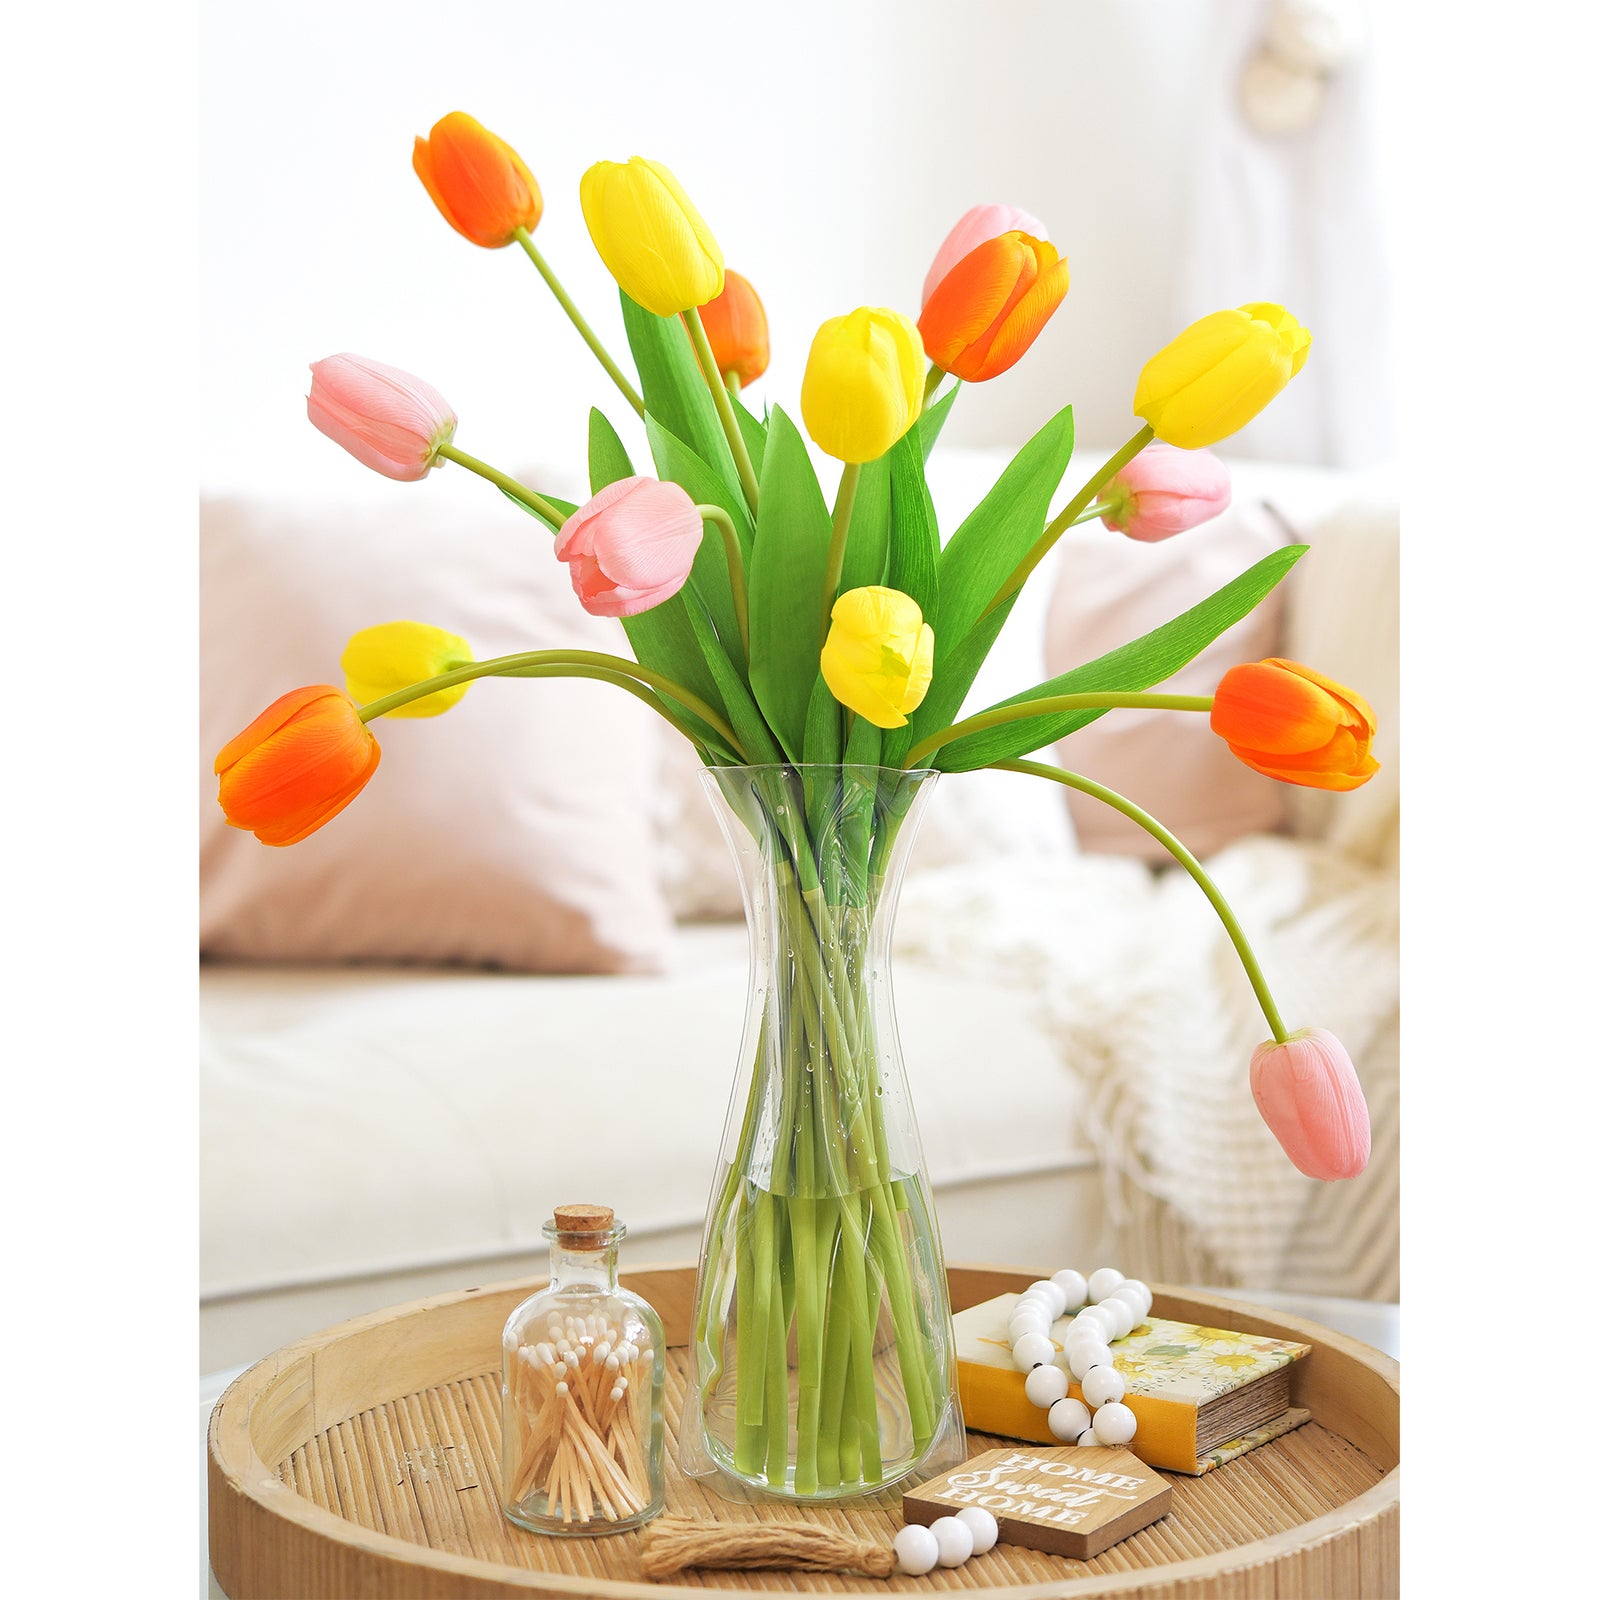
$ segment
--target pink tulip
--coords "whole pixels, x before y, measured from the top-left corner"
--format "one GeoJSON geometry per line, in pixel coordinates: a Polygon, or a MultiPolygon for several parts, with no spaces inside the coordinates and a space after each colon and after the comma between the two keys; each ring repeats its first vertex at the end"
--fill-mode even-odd
{"type": "Polygon", "coordinates": [[[1123,468],[1103,491],[1103,499],[1113,506],[1101,519],[1106,527],[1143,542],[1157,542],[1216,517],[1231,504],[1231,488],[1228,470],[1220,460],[1206,450],[1186,450],[1153,442],[1123,468]]]}
{"type": "Polygon", "coordinates": [[[554,546],[556,557],[569,564],[573,587],[586,611],[598,616],[623,617],[646,611],[675,595],[687,581],[702,540],[703,520],[688,494],[676,484],[637,476],[614,481],[571,515],[563,525],[554,546]]]}
{"type": "Polygon", "coordinates": [[[1367,1167],[1371,1141],[1368,1109],[1351,1058],[1335,1036],[1323,1029],[1304,1029],[1282,1043],[1267,1042],[1255,1048],[1250,1065],[1251,1090],[1258,1110],[1294,1165],[1309,1177],[1330,1180],[1356,1177],[1367,1167]]]}
{"type": "Polygon", "coordinates": [[[1000,204],[982,204],[972,208],[960,218],[940,247],[925,279],[921,296],[924,309],[938,285],[956,264],[977,247],[1007,232],[1018,230],[1042,242],[1049,239],[1043,223],[1022,209],[1000,204]]]}
{"type": "Polygon", "coordinates": [[[455,413],[437,391],[416,376],[372,360],[345,352],[312,364],[312,388],[307,400],[307,413],[312,424],[368,467],[394,480],[413,481],[423,478],[436,463],[439,447],[451,440],[458,422],[455,413]]]}

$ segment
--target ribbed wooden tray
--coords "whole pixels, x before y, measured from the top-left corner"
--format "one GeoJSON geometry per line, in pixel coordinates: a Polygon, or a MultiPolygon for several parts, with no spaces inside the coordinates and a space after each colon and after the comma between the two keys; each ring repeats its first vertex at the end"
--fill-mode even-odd
{"type": "MultiPolygon", "coordinates": [[[[1201,1478],[1174,1477],[1170,1515],[1089,1562],[1002,1546],[958,1569],[880,1583],[860,1576],[693,1572],[670,1584],[650,1584],[638,1572],[639,1533],[587,1539],[536,1537],[504,1522],[496,1494],[500,1331],[511,1308],[533,1285],[523,1282],[434,1297],[354,1320],[287,1347],[251,1368],[225,1392],[212,1417],[209,1442],[210,1553],[213,1570],[231,1600],[349,1600],[352,1596],[439,1600],[542,1596],[650,1597],[707,1591],[869,1593],[999,1589],[1014,1597],[1140,1596],[1152,1600],[1385,1597],[1398,1593],[1398,1367],[1388,1356],[1311,1323],[1214,1297],[1157,1291],[1154,1310],[1165,1317],[1309,1341],[1314,1354],[1294,1367],[1294,1402],[1312,1410],[1313,1422],[1201,1478]]],[[[678,1473],[669,1447],[667,1511],[727,1520],[819,1519],[866,1538],[888,1540],[899,1523],[892,1510],[870,1502],[801,1512],[788,1505],[727,1503],[678,1473]]],[[[674,1266],[628,1274],[624,1281],[660,1311],[667,1334],[669,1428],[676,1426],[687,1370],[694,1269],[674,1266]]],[[[1037,1274],[995,1267],[951,1267],[948,1278],[955,1310],[1024,1286],[1037,1274]]],[[[972,1434],[973,1453],[1000,1442],[972,1434]]]]}

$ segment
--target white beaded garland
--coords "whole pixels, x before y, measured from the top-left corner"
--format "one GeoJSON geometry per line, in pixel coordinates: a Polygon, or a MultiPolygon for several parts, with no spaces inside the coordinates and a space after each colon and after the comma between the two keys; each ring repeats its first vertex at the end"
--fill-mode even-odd
{"type": "Polygon", "coordinates": [[[1097,1437],[1108,1445],[1121,1445],[1131,1440],[1134,1436],[1137,1424],[1135,1416],[1131,1409],[1119,1402],[1109,1402],[1094,1411],[1094,1431],[1097,1437]]]}
{"type": "Polygon", "coordinates": [[[1091,1368],[1101,1365],[1112,1365],[1113,1357],[1107,1344],[1098,1342],[1084,1341],[1074,1346],[1069,1356],[1069,1364],[1073,1376],[1081,1380],[1091,1368]]]}
{"type": "Polygon", "coordinates": [[[1114,1366],[1095,1366],[1087,1372],[1082,1381],[1082,1389],[1085,1402],[1092,1407],[1098,1408],[1113,1402],[1121,1401],[1126,1391],[1125,1380],[1114,1366]]]}
{"type": "Polygon", "coordinates": [[[974,1531],[955,1515],[937,1518],[929,1528],[938,1546],[938,1565],[949,1568],[961,1566],[974,1553],[974,1531]]]}
{"type": "Polygon", "coordinates": [[[1052,1405],[1047,1415],[1047,1424],[1053,1436],[1065,1442],[1074,1442],[1092,1423],[1091,1413],[1083,1401],[1073,1398],[1064,1398],[1052,1405]]]}
{"type": "Polygon", "coordinates": [[[1028,1373],[1025,1383],[1027,1398],[1034,1406],[1048,1410],[1055,1402],[1067,1396],[1069,1384],[1067,1374],[1058,1366],[1051,1364],[1035,1367],[1028,1373]]]}
{"type": "Polygon", "coordinates": [[[931,1571],[939,1562],[939,1544],[933,1532],[924,1525],[912,1523],[901,1528],[896,1534],[893,1541],[899,1572],[912,1576],[921,1576],[931,1571]]]}
{"type": "Polygon", "coordinates": [[[966,1506],[956,1514],[958,1520],[967,1525],[973,1536],[972,1555],[980,1555],[988,1552],[998,1540],[998,1521],[990,1511],[978,1506],[966,1506]]]}
{"type": "Polygon", "coordinates": [[[1052,1275],[1050,1281],[1062,1291],[1065,1297],[1065,1310],[1074,1312],[1082,1308],[1088,1299],[1088,1290],[1087,1281],[1081,1273],[1071,1269],[1064,1269],[1052,1275]]]}
{"type": "Polygon", "coordinates": [[[1087,1277],[1070,1268],[1031,1283],[1015,1305],[1008,1323],[1014,1363],[1027,1374],[1025,1387],[1029,1402],[1047,1411],[1047,1426],[1054,1437],[1088,1446],[1125,1444],[1134,1437],[1138,1419],[1122,1401],[1127,1389],[1110,1347],[1146,1319],[1153,1303],[1153,1294],[1143,1281],[1126,1278],[1117,1268],[1100,1267],[1087,1277]],[[1055,1345],[1036,1324],[1048,1312],[1052,1323],[1068,1312],[1074,1313],[1064,1335],[1066,1366],[1081,1385],[1083,1401],[1070,1397],[1064,1372],[1055,1362],[1055,1345]]]}
{"type": "Polygon", "coordinates": [[[1089,1299],[1096,1303],[1108,1297],[1124,1280],[1124,1276],[1119,1270],[1109,1267],[1102,1267],[1091,1274],[1088,1280],[1089,1299]]]}

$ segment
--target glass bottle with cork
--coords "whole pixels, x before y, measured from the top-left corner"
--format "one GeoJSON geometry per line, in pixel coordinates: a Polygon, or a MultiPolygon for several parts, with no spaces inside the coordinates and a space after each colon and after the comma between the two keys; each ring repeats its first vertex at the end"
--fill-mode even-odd
{"type": "Polygon", "coordinates": [[[617,1285],[617,1250],[626,1232],[610,1208],[588,1205],[558,1206],[543,1231],[550,1244],[550,1284],[515,1307],[503,1331],[501,1496],[505,1517],[519,1526],[540,1533],[595,1535],[638,1527],[662,1510],[665,1346],[661,1320],[647,1301],[617,1285]]]}

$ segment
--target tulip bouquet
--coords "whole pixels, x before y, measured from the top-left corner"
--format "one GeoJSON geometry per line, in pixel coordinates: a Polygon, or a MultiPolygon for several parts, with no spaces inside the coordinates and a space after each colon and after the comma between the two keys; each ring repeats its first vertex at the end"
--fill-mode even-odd
{"type": "Polygon", "coordinates": [[[299,841],[347,806],[378,769],[377,718],[441,715],[480,677],[587,676],[636,695],[694,744],[747,862],[747,905],[760,951],[746,1049],[710,1210],[696,1301],[693,1459],[759,1488],[800,1497],[860,1492],[933,1465],[961,1439],[938,1239],[882,986],[900,840],[931,775],[993,766],[1080,790],[1116,808],[1158,838],[1207,895],[1230,933],[1272,1032],[1249,1067],[1255,1100],[1296,1166],[1318,1178],[1354,1176],[1368,1156],[1367,1114],[1350,1060],[1331,1034],[1286,1028],[1238,922],[1198,861],[1153,817],[1088,777],[1026,757],[1119,707],[1162,707],[1203,714],[1242,762],[1284,782],[1348,790],[1372,776],[1373,714],[1360,696],[1300,664],[1275,659],[1230,670],[1209,696],[1163,694],[1154,688],[1263,600],[1305,549],[1279,550],[1173,621],[1087,664],[961,719],[961,705],[1027,579],[1066,529],[1089,520],[1136,540],[1170,537],[1227,505],[1227,472],[1204,449],[1244,425],[1302,369],[1311,337],[1281,305],[1252,304],[1203,317],[1150,359],[1136,385],[1137,432],[1051,514],[1074,448],[1071,407],[1045,422],[956,531],[942,539],[924,469],[962,384],[991,381],[1021,359],[1068,292],[1068,266],[1037,219],[1007,206],[979,205],[960,219],[932,261],[918,317],[866,306],[824,322],[811,342],[798,405],[805,434],[841,471],[827,496],[799,425],[781,406],[752,411],[741,394],[767,367],[768,327],[756,290],[725,266],[717,240],[671,172],[655,161],[599,162],[583,176],[578,199],[595,248],[618,284],[634,378],[607,351],[534,244],[543,203],[534,177],[509,145],[457,112],[415,142],[414,168],[446,221],[476,245],[525,252],[638,421],[654,473],[640,471],[617,429],[598,409],[589,415],[589,501],[579,506],[526,486],[456,445],[457,415],[429,384],[375,361],[339,354],[312,366],[309,420],[370,468],[406,481],[449,463],[485,478],[548,533],[584,609],[621,620],[634,656],[543,648],[480,662],[454,632],[413,621],[382,622],[349,640],[343,682],[289,692],[219,753],[220,801],[230,822],[277,846],[299,841]]]}

